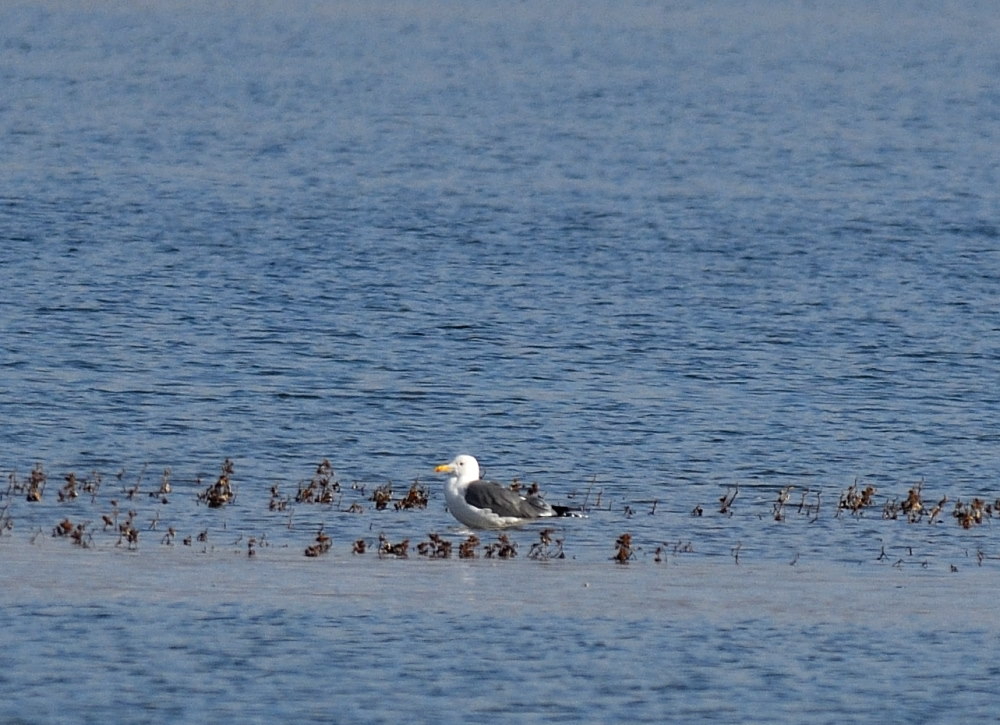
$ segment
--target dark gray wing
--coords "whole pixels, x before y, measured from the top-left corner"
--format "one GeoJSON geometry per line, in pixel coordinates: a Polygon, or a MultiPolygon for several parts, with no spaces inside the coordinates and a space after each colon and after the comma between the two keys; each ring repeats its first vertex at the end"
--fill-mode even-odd
{"type": "Polygon", "coordinates": [[[498,515],[525,518],[535,518],[551,516],[555,513],[550,506],[539,496],[533,496],[526,498],[515,492],[495,482],[481,480],[470,483],[465,492],[465,500],[471,505],[478,508],[491,510],[498,515]]]}

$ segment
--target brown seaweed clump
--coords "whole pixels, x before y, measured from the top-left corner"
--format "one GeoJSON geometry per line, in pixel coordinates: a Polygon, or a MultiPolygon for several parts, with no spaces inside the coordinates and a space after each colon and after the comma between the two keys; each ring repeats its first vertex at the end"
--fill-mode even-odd
{"type": "MultiPolygon", "coordinates": [[[[977,497],[970,502],[964,503],[960,500],[956,501],[956,505],[953,514],[961,527],[965,529],[971,529],[974,525],[978,525],[992,516],[994,509],[994,504],[987,503],[984,499],[977,497]]],[[[998,500],[995,505],[1000,508],[1000,500],[998,500]]]]}
{"type": "MultiPolygon", "coordinates": [[[[419,509],[426,508],[429,497],[427,489],[420,484],[416,479],[403,497],[393,503],[393,490],[392,483],[388,482],[375,488],[370,498],[374,503],[375,509],[379,511],[386,510],[391,502],[395,510],[410,509],[419,509]]],[[[363,511],[361,507],[357,505],[356,509],[352,506],[352,510],[363,511]]]]}
{"type": "Polygon", "coordinates": [[[405,539],[398,543],[393,544],[386,538],[384,534],[379,534],[379,543],[378,554],[379,558],[384,558],[387,556],[393,556],[397,558],[408,558],[409,539],[405,539]]]}
{"type": "Polygon", "coordinates": [[[134,510],[130,510],[125,521],[119,524],[119,537],[116,546],[120,546],[124,543],[130,551],[138,549],[139,531],[135,526],[134,521],[137,515],[134,510]]]}
{"type": "Polygon", "coordinates": [[[340,483],[336,480],[334,470],[329,460],[323,458],[314,475],[307,485],[303,486],[300,485],[295,497],[296,503],[309,503],[330,504],[334,502],[341,489],[340,483]]]}
{"type": "Polygon", "coordinates": [[[406,509],[422,509],[427,507],[429,496],[427,489],[420,484],[418,480],[415,480],[404,497],[400,500],[394,503],[395,510],[406,509]]]}
{"type": "Polygon", "coordinates": [[[198,500],[206,502],[210,508],[218,508],[232,502],[235,498],[235,493],[230,480],[234,470],[234,463],[227,457],[222,466],[222,470],[219,477],[216,482],[198,495],[198,500]]]}
{"type": "Polygon", "coordinates": [[[459,545],[459,558],[476,558],[477,554],[476,551],[480,541],[478,537],[474,534],[470,534],[468,538],[459,545]]]}
{"type": "Polygon", "coordinates": [[[37,463],[30,474],[27,486],[26,499],[29,502],[37,502],[41,501],[47,478],[41,463],[37,463]]]}
{"type": "Polygon", "coordinates": [[[860,489],[856,480],[842,494],[838,503],[838,513],[841,511],[847,511],[855,515],[859,514],[874,504],[874,498],[876,491],[874,486],[868,485],[864,489],[860,489]]]}
{"type": "Polygon", "coordinates": [[[76,498],[80,495],[77,489],[78,485],[78,482],[75,474],[71,472],[65,476],[65,483],[58,493],[58,500],[62,502],[76,498]]]}
{"type": "Polygon", "coordinates": [[[288,508],[289,502],[289,498],[280,493],[279,486],[276,484],[271,487],[270,491],[269,510],[283,512],[288,508]]]}
{"type": "Polygon", "coordinates": [[[452,543],[446,540],[437,533],[430,533],[428,536],[428,541],[420,542],[417,547],[418,555],[425,556],[431,558],[451,558],[452,543]]]}
{"type": "Polygon", "coordinates": [[[517,548],[516,544],[510,540],[507,534],[501,533],[498,537],[497,541],[486,546],[484,550],[484,554],[485,558],[496,558],[507,559],[517,557],[517,548]]]}
{"type": "Polygon", "coordinates": [[[901,506],[902,511],[907,514],[907,519],[910,523],[914,523],[920,520],[924,509],[921,493],[922,485],[918,485],[909,489],[907,497],[904,501],[901,506]]]}
{"type": "Polygon", "coordinates": [[[330,550],[332,543],[330,537],[324,532],[321,526],[314,543],[305,549],[305,556],[310,557],[317,557],[326,553],[330,550]]]}
{"type": "Polygon", "coordinates": [[[92,542],[91,535],[86,531],[87,523],[82,523],[74,525],[67,517],[55,526],[52,533],[52,537],[66,537],[71,539],[74,544],[83,548],[88,548],[92,542]]]}
{"type": "Polygon", "coordinates": [[[552,536],[555,532],[555,529],[547,528],[539,532],[539,541],[532,544],[527,555],[532,560],[565,559],[565,554],[563,551],[563,539],[559,538],[553,540],[552,536]]]}
{"type": "Polygon", "coordinates": [[[373,493],[371,499],[375,504],[376,510],[385,510],[392,499],[392,485],[390,481],[382,486],[378,486],[373,493]]]}
{"type": "Polygon", "coordinates": [[[630,533],[624,533],[615,541],[616,550],[612,558],[616,563],[625,565],[631,560],[635,558],[635,552],[632,543],[632,537],[630,533]]]}

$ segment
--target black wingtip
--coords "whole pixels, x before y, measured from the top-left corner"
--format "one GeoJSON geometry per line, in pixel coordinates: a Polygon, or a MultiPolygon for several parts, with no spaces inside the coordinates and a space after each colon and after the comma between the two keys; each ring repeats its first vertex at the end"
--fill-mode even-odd
{"type": "Polygon", "coordinates": [[[552,508],[556,516],[561,517],[569,517],[584,518],[587,516],[579,509],[573,508],[566,506],[556,505],[552,505],[552,508]]]}

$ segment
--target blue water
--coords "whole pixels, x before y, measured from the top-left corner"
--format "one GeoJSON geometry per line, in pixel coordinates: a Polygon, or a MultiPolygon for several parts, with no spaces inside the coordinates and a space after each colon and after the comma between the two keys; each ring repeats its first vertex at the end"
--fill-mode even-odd
{"type": "Polygon", "coordinates": [[[965,531],[951,514],[955,502],[1000,497],[1000,321],[999,17],[991,4],[749,2],[743,5],[571,2],[489,7],[444,1],[203,5],[173,0],[150,5],[5,2],[0,17],[0,471],[22,482],[39,462],[49,476],[41,503],[10,487],[0,493],[0,600],[11,614],[0,631],[0,690],[9,721],[383,721],[554,720],[886,721],[885,700],[912,683],[897,718],[909,722],[980,713],[1000,630],[990,605],[967,606],[997,587],[1000,546],[990,517],[965,531]],[[514,531],[515,561],[425,561],[412,550],[433,531],[461,542],[431,469],[459,452],[475,453],[489,477],[539,482],[551,500],[587,506],[591,517],[559,527],[566,560],[529,561],[539,529],[514,531]],[[336,504],[268,508],[272,485],[289,497],[327,457],[343,487],[336,504]],[[949,497],[936,523],[882,519],[881,510],[920,483],[927,508],[949,497]],[[415,479],[431,493],[427,509],[374,511],[371,490],[390,481],[397,499],[415,479]],[[230,457],[237,500],[217,511],[195,501],[230,457]],[[143,529],[135,552],[101,524],[115,500],[143,529]],[[876,505],[858,515],[837,511],[837,499],[853,482],[876,487],[876,505]],[[66,473],[102,477],[98,492],[61,504],[56,495],[66,473]],[[62,518],[88,523],[88,549],[49,535],[62,518]],[[377,561],[378,534],[412,543],[408,561],[377,561]],[[624,568],[609,561],[620,533],[633,533],[636,557],[624,568]],[[327,557],[303,558],[321,525],[334,542],[327,557]],[[773,504],[781,488],[794,485],[783,521],[774,521],[773,504]],[[167,504],[151,496],[167,467],[174,487],[167,504]],[[730,512],[719,513],[719,497],[740,487],[730,512]],[[665,599],[655,593],[666,581],[682,589],[665,599]],[[240,578],[218,592],[233,566],[240,578]]]}

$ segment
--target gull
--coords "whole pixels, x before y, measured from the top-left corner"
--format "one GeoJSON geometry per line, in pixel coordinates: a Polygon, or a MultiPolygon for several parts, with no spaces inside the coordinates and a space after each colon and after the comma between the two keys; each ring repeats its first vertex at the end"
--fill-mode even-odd
{"type": "Polygon", "coordinates": [[[444,488],[447,507],[456,519],[470,528],[481,529],[498,529],[518,525],[536,519],[565,516],[583,516],[568,507],[548,504],[539,494],[522,495],[495,482],[481,480],[479,462],[472,455],[462,454],[455,457],[450,463],[439,465],[434,469],[436,473],[451,473],[444,488]]]}

